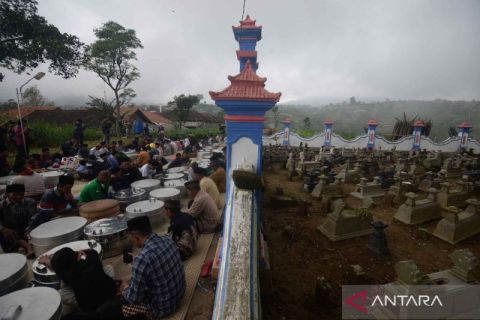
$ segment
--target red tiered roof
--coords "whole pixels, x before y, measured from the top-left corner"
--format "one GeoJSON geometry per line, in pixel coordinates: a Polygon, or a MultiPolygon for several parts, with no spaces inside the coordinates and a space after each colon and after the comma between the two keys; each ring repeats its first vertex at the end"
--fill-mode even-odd
{"type": "Polygon", "coordinates": [[[256,21],[257,20],[251,20],[249,15],[247,15],[245,19],[243,21],[239,21],[240,23],[240,25],[236,27],[234,25],[233,28],[236,29],[259,29],[263,27],[255,25],[256,21]]]}
{"type": "Polygon", "coordinates": [[[267,79],[258,76],[252,67],[250,60],[248,60],[243,70],[237,76],[230,76],[227,78],[231,81],[231,85],[219,92],[209,91],[210,95],[213,100],[248,100],[265,101],[278,102],[282,93],[272,93],[264,89],[265,83],[267,79]]]}
{"type": "Polygon", "coordinates": [[[424,121],[420,120],[418,120],[414,123],[414,127],[425,127],[425,125],[424,121]]]}
{"type": "Polygon", "coordinates": [[[472,128],[473,126],[467,121],[463,121],[462,123],[457,126],[457,128],[472,128]]]}
{"type": "Polygon", "coordinates": [[[327,117],[324,122],[325,125],[333,125],[333,120],[329,117],[327,117]]]}
{"type": "Polygon", "coordinates": [[[291,123],[291,119],[289,117],[285,117],[285,120],[284,118],[283,123],[287,123],[285,124],[291,123]]]}
{"type": "Polygon", "coordinates": [[[370,119],[369,121],[368,119],[367,125],[372,125],[377,126],[379,124],[378,121],[374,119],[370,119]]]}
{"type": "Polygon", "coordinates": [[[238,50],[236,51],[237,57],[238,59],[243,58],[253,58],[257,56],[257,52],[255,51],[244,51],[238,50]]]}

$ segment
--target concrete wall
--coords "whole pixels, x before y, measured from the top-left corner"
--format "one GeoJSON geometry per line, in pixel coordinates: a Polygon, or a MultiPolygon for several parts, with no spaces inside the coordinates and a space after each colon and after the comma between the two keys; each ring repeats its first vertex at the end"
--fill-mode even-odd
{"type": "MultiPolygon", "coordinates": [[[[460,137],[449,138],[441,142],[435,142],[428,137],[422,136],[420,148],[433,151],[452,152],[459,150],[460,142],[460,137]]],[[[394,148],[399,151],[408,151],[412,149],[413,141],[413,135],[392,142],[381,136],[376,136],[375,141],[375,149],[390,150],[394,148]]],[[[364,148],[367,146],[368,136],[366,135],[359,136],[351,140],[347,140],[334,133],[332,135],[332,146],[338,148],[364,148]]],[[[307,143],[312,147],[322,147],[324,143],[324,133],[318,134],[310,138],[304,138],[295,133],[290,132],[290,146],[299,146],[300,142],[307,143]]],[[[283,139],[283,131],[270,136],[263,136],[263,145],[278,145],[282,143],[283,139]]],[[[474,139],[469,139],[468,145],[467,149],[473,148],[475,153],[480,153],[480,142],[474,139]]]]}

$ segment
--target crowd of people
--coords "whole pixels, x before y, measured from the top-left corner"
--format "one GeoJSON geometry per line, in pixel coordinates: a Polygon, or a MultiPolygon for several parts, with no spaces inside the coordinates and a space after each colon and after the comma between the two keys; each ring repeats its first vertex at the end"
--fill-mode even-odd
{"type": "Polygon", "coordinates": [[[112,274],[106,271],[94,250],[75,252],[67,247],[58,251],[52,256],[39,257],[40,261],[53,269],[71,292],[78,307],[78,311],[63,318],[68,319],[155,319],[172,313],[178,306],[185,290],[185,277],[182,262],[194,254],[199,234],[220,231],[222,214],[221,194],[225,192],[226,177],[224,154],[216,153],[211,157],[211,168],[203,168],[191,160],[203,146],[222,140],[219,136],[198,141],[192,137],[172,141],[160,133],[155,139],[149,136],[134,137],[129,143],[124,144],[122,140],[102,142],[90,148],[84,141],[83,132],[85,128],[81,120],[76,122],[73,138],[61,146],[62,153],[50,154],[49,148],[43,148],[41,154],[27,157],[17,157],[12,167],[7,167],[6,148],[0,149],[0,163],[4,169],[0,175],[16,174],[0,199],[0,244],[3,252],[22,252],[29,257],[35,257],[29,239],[29,232],[41,224],[57,218],[78,215],[79,207],[88,202],[110,198],[119,190],[131,188],[133,182],[147,178],[160,178],[166,169],[184,166],[188,169],[189,177],[185,185],[189,204],[184,209],[178,200],[165,200],[165,213],[170,222],[167,235],[159,236],[153,232],[148,217],[139,217],[127,221],[131,242],[141,250],[133,260],[131,281],[115,285],[112,274]],[[56,186],[46,190],[42,177],[37,173],[48,168],[56,168],[65,162],[69,163],[70,172],[60,176],[56,186]],[[76,179],[88,180],[77,197],[71,193],[76,179]]]}

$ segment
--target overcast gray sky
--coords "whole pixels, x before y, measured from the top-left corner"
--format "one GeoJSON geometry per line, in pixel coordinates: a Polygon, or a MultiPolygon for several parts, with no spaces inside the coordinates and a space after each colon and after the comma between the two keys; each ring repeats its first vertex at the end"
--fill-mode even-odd
{"type": "MultiPolygon", "coordinates": [[[[480,1],[454,0],[376,0],[329,1],[323,0],[246,0],[246,10],[263,28],[263,38],[257,45],[260,67],[257,73],[268,78],[266,88],[271,91],[282,91],[282,102],[310,99],[333,100],[346,100],[351,96],[361,98],[420,99],[480,99],[480,1]]],[[[227,75],[239,73],[235,52],[238,46],[230,26],[237,25],[242,13],[243,0],[39,0],[39,13],[62,31],[77,35],[85,44],[94,41],[93,28],[111,20],[136,31],[144,46],[144,50],[138,50],[137,66],[142,77],[131,86],[137,93],[136,103],[165,103],[180,93],[208,95],[208,90],[220,90],[228,85],[227,75]]],[[[89,95],[102,97],[105,89],[108,98],[112,96],[102,81],[91,72],[81,71],[76,78],[66,80],[52,74],[35,83],[45,96],[60,105],[71,99],[86,101],[89,95]]],[[[28,75],[7,74],[0,86],[0,101],[15,97],[15,88],[28,79],[28,75]]],[[[47,71],[45,66],[34,71],[47,71]]]]}

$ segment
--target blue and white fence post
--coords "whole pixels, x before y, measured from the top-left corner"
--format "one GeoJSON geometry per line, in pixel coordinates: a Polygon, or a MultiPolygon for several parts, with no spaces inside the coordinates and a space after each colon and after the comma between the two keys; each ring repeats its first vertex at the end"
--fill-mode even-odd
{"type": "Polygon", "coordinates": [[[324,122],[324,144],[323,146],[328,148],[331,147],[332,140],[333,126],[333,120],[329,118],[327,118],[324,122]]]}
{"type": "Polygon", "coordinates": [[[286,117],[283,122],[284,127],[283,132],[283,144],[284,146],[288,146],[289,145],[290,137],[290,128],[291,122],[290,118],[286,117]]]}
{"type": "Polygon", "coordinates": [[[414,139],[413,140],[412,150],[420,150],[421,142],[421,137],[423,129],[425,126],[424,122],[421,120],[417,120],[414,124],[413,135],[414,139]]]}
{"type": "Polygon", "coordinates": [[[367,122],[368,129],[367,134],[368,135],[367,148],[369,150],[373,150],[375,145],[375,143],[376,127],[378,126],[378,122],[376,120],[372,119],[367,122]]]}
{"type": "Polygon", "coordinates": [[[459,135],[461,136],[460,145],[460,149],[467,149],[468,145],[468,140],[469,134],[473,126],[469,123],[469,122],[465,121],[460,124],[456,127],[459,129],[459,135]]]}

